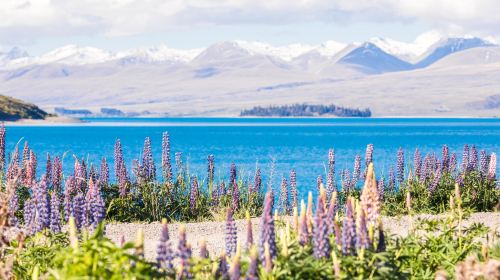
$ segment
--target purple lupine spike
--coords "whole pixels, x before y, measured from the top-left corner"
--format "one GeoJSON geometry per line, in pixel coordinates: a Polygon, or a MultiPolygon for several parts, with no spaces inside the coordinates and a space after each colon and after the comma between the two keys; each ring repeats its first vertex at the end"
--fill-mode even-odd
{"type": "Polygon", "coordinates": [[[72,199],[74,188],[75,190],[75,183],[74,178],[73,176],[69,176],[65,183],[64,194],[64,199],[63,204],[65,217],[64,218],[67,223],[69,220],[69,218],[72,214],[73,210],[73,199],[72,199]]]}
{"type": "Polygon", "coordinates": [[[233,211],[230,207],[227,209],[227,213],[225,227],[225,249],[226,255],[231,256],[232,256],[236,253],[237,241],[237,229],[236,224],[233,218],[233,211]]]}
{"type": "Polygon", "coordinates": [[[91,163],[89,172],[88,176],[88,180],[95,180],[93,181],[97,180],[97,173],[95,168],[93,164],[91,163]]]}
{"type": "Polygon", "coordinates": [[[36,207],[35,208],[36,213],[35,218],[35,231],[38,232],[43,230],[49,227],[50,223],[50,207],[48,199],[47,184],[45,176],[43,175],[39,183],[34,185],[34,195],[36,207]]]}
{"type": "Polygon", "coordinates": [[[115,145],[114,148],[114,168],[116,180],[118,182],[120,182],[122,178],[121,177],[122,168],[123,160],[123,155],[122,148],[121,144],[120,139],[116,139],[115,145]]]}
{"type": "Polygon", "coordinates": [[[145,175],[148,181],[153,180],[156,176],[156,169],[152,153],[151,142],[149,137],[146,137],[144,141],[143,154],[142,162],[142,166],[145,170],[145,175]]]}
{"type": "Polygon", "coordinates": [[[212,194],[211,198],[212,202],[212,205],[216,207],[219,205],[220,196],[218,186],[216,185],[215,184],[212,190],[212,194]]]}
{"type": "Polygon", "coordinates": [[[208,155],[207,160],[207,184],[210,188],[213,185],[215,168],[214,157],[214,155],[210,154],[212,155],[208,155]]]}
{"type": "Polygon", "coordinates": [[[194,176],[192,181],[190,193],[190,204],[191,210],[192,210],[196,209],[198,197],[199,192],[198,185],[198,180],[196,176],[194,176]]]}
{"type": "Polygon", "coordinates": [[[99,179],[99,181],[102,187],[104,187],[108,186],[109,182],[109,168],[105,157],[103,157],[101,161],[99,179]]]}
{"type": "Polygon", "coordinates": [[[299,244],[302,246],[304,246],[309,243],[309,232],[307,219],[305,213],[301,213],[300,217],[299,234],[299,244]]]}
{"type": "Polygon", "coordinates": [[[186,234],[186,230],[185,226],[181,226],[179,229],[179,234],[177,250],[177,255],[179,258],[179,264],[181,267],[180,275],[179,275],[181,279],[189,279],[191,275],[190,276],[189,269],[189,260],[191,257],[191,250],[190,246],[187,242],[186,234]]]}
{"type": "Polygon", "coordinates": [[[447,145],[443,145],[442,148],[442,163],[441,163],[443,171],[449,171],[450,167],[449,149],[447,145]]]}
{"type": "Polygon", "coordinates": [[[452,153],[450,158],[449,171],[451,173],[455,173],[457,169],[457,157],[456,153],[452,153]]]}
{"type": "Polygon", "coordinates": [[[462,161],[462,169],[463,171],[467,171],[469,163],[469,148],[468,144],[465,144],[463,148],[462,161]]]}
{"type": "Polygon", "coordinates": [[[6,131],[4,123],[2,121],[2,125],[0,127],[0,173],[4,174],[6,161],[5,145],[6,135],[6,131]]]}
{"type": "Polygon", "coordinates": [[[480,153],[480,172],[481,176],[485,176],[487,174],[488,170],[488,158],[487,154],[485,150],[481,150],[480,153]]]}
{"type": "Polygon", "coordinates": [[[366,149],[365,158],[366,167],[368,167],[370,163],[374,162],[373,161],[373,157],[374,145],[372,144],[368,144],[366,149]]]}
{"type": "Polygon", "coordinates": [[[328,259],[330,254],[330,248],[328,232],[328,227],[326,219],[325,206],[324,196],[320,195],[317,200],[317,205],[314,222],[313,235],[313,254],[316,259],[320,259],[324,258],[328,259]]]}
{"type": "Polygon", "coordinates": [[[36,208],[35,201],[34,203],[35,198],[30,198],[25,201],[23,211],[23,217],[25,228],[26,231],[28,235],[31,235],[35,233],[35,221],[36,211],[35,206],[36,208]]]}
{"type": "Polygon", "coordinates": [[[9,217],[9,225],[14,227],[18,226],[19,222],[15,214],[16,214],[17,211],[19,207],[19,201],[18,196],[16,190],[16,186],[14,183],[13,187],[14,186],[10,194],[9,195],[8,211],[9,217]]]}
{"type": "Polygon", "coordinates": [[[254,182],[253,191],[256,193],[260,193],[260,191],[262,183],[261,171],[260,168],[257,168],[255,174],[254,178],[254,182]]]}
{"type": "Polygon", "coordinates": [[[389,170],[388,187],[390,192],[393,192],[394,190],[395,184],[395,180],[394,169],[392,165],[389,170]]]}
{"type": "Polygon", "coordinates": [[[50,153],[47,153],[46,166],[46,170],[45,175],[47,179],[48,185],[50,186],[53,180],[52,175],[52,162],[51,160],[50,153]]]}
{"type": "Polygon", "coordinates": [[[52,169],[52,180],[51,185],[52,183],[52,188],[56,193],[60,194],[61,192],[62,177],[63,177],[62,163],[59,156],[56,156],[53,161],[52,169]]]}
{"type": "Polygon", "coordinates": [[[345,207],[345,216],[343,220],[342,233],[342,253],[345,255],[350,255],[354,254],[355,250],[356,230],[356,226],[354,218],[353,208],[351,199],[347,199],[345,207]]]}
{"type": "Polygon", "coordinates": [[[327,180],[326,193],[328,198],[330,198],[332,193],[335,189],[335,154],[334,149],[329,149],[328,156],[328,167],[327,180]]]}
{"type": "Polygon", "coordinates": [[[297,185],[296,178],[296,173],[295,169],[292,169],[290,173],[290,187],[291,205],[291,209],[298,207],[297,185]]]}
{"type": "Polygon", "coordinates": [[[228,266],[226,256],[224,252],[222,252],[218,259],[218,266],[217,270],[215,274],[216,275],[216,279],[227,279],[229,278],[228,271],[228,266]]]}
{"type": "Polygon", "coordinates": [[[379,180],[377,185],[377,189],[379,194],[380,201],[383,201],[385,196],[385,186],[384,177],[382,176],[379,180]]]}
{"type": "Polygon", "coordinates": [[[490,158],[488,170],[488,178],[492,180],[496,178],[496,172],[497,160],[496,155],[495,153],[491,153],[490,158]]]}
{"type": "Polygon", "coordinates": [[[461,173],[457,173],[457,175],[455,177],[455,183],[459,185],[459,187],[463,187],[464,183],[463,178],[463,174],[461,173]]]}
{"type": "Polygon", "coordinates": [[[288,212],[289,214],[289,209],[288,186],[286,178],[282,178],[281,186],[280,188],[279,205],[280,212],[286,215],[288,212]]]}
{"type": "Polygon", "coordinates": [[[225,186],[225,183],[222,181],[219,185],[219,196],[221,197],[226,195],[227,194],[225,186]]]}
{"type": "Polygon", "coordinates": [[[232,201],[232,208],[235,212],[236,211],[239,209],[240,203],[240,194],[238,185],[236,181],[234,181],[233,184],[232,193],[231,191],[232,201]]]}
{"type": "Polygon", "coordinates": [[[436,170],[433,181],[431,183],[429,186],[429,191],[432,195],[434,193],[438,186],[440,182],[442,173],[440,168],[436,170]]]}
{"type": "Polygon", "coordinates": [[[367,249],[369,248],[371,243],[369,239],[368,231],[366,223],[366,218],[365,213],[359,206],[357,217],[357,226],[356,241],[355,241],[357,250],[358,249],[363,249],[361,248],[367,249]]]}
{"type": "Polygon", "coordinates": [[[265,253],[265,244],[267,243],[269,247],[269,252],[271,256],[271,260],[275,258],[277,254],[276,245],[276,239],[273,213],[273,208],[274,198],[271,191],[268,191],[265,197],[263,210],[261,220],[260,228],[259,249],[259,255],[264,266],[266,266],[265,253]]]}
{"type": "Polygon", "coordinates": [[[415,174],[418,179],[421,179],[422,175],[422,161],[420,152],[418,148],[416,148],[414,154],[414,162],[413,162],[415,174]]]}
{"type": "Polygon", "coordinates": [[[72,206],[71,210],[72,210],[71,214],[75,219],[76,225],[78,229],[80,229],[86,225],[87,221],[87,220],[85,208],[85,199],[81,191],[78,191],[76,195],[73,197],[72,206]]]}
{"type": "Polygon", "coordinates": [[[419,178],[421,183],[422,183],[429,178],[431,171],[430,155],[428,153],[424,158],[423,164],[422,166],[421,177],[419,178]]]}
{"type": "Polygon", "coordinates": [[[360,180],[361,172],[361,158],[359,154],[356,154],[353,171],[352,181],[351,184],[353,188],[356,188],[359,178],[360,180]]]}
{"type": "Polygon", "coordinates": [[[91,201],[89,210],[91,211],[90,215],[88,216],[91,216],[91,224],[93,228],[96,228],[98,224],[102,222],[105,218],[106,214],[106,210],[105,203],[102,197],[99,187],[99,182],[94,182],[92,179],[89,184],[89,192],[91,189],[90,197],[91,201]]]}
{"type": "Polygon", "coordinates": [[[233,186],[237,179],[237,171],[235,163],[231,163],[230,172],[230,181],[229,179],[230,186],[233,186]]]}
{"type": "Polygon", "coordinates": [[[7,170],[6,174],[7,180],[13,180],[17,178],[15,177],[18,177],[21,170],[19,168],[19,150],[18,145],[16,145],[13,153],[12,154],[10,162],[7,168],[7,170]]]}
{"type": "Polygon", "coordinates": [[[169,235],[168,224],[165,218],[162,222],[162,226],[160,238],[157,248],[157,256],[156,260],[159,267],[165,270],[172,270],[173,268],[174,253],[172,249],[169,235]]]}
{"type": "Polygon", "coordinates": [[[28,160],[25,165],[24,178],[24,182],[27,186],[31,186],[35,183],[36,179],[37,161],[35,153],[31,150],[30,151],[30,155],[28,160]]]}
{"type": "Polygon", "coordinates": [[[87,174],[87,167],[84,157],[83,159],[82,157],[80,166],[81,170],[80,172],[82,180],[82,185],[84,186],[88,177],[87,174]]]}
{"type": "Polygon", "coordinates": [[[60,201],[58,195],[54,192],[51,193],[50,208],[50,230],[54,233],[59,233],[61,230],[61,220],[60,205],[60,201]]]}
{"type": "Polygon", "coordinates": [[[471,148],[469,157],[469,161],[468,170],[471,171],[477,171],[478,167],[478,153],[475,145],[472,145],[471,148]]]}
{"type": "Polygon", "coordinates": [[[337,193],[334,193],[328,205],[328,209],[326,215],[326,221],[328,229],[327,235],[328,234],[329,235],[334,234],[334,225],[336,213],[338,212],[337,193]]]}
{"type": "Polygon", "coordinates": [[[344,169],[342,173],[342,188],[343,190],[347,190],[354,189],[354,187],[352,184],[349,171],[348,169],[344,169]]]}
{"type": "Polygon", "coordinates": [[[319,192],[320,189],[322,184],[323,184],[323,180],[321,175],[318,175],[316,182],[317,184],[317,191],[319,192]]]}
{"type": "Polygon", "coordinates": [[[126,196],[127,194],[127,190],[129,179],[128,180],[127,170],[124,162],[122,160],[122,163],[118,166],[120,166],[119,177],[119,182],[118,180],[119,188],[119,196],[122,197],[126,196]]]}
{"type": "Polygon", "coordinates": [[[27,162],[28,163],[30,155],[30,150],[28,141],[25,141],[24,147],[23,149],[22,160],[23,166],[26,166],[27,162]]]}
{"type": "Polygon", "coordinates": [[[397,180],[399,185],[401,185],[403,183],[404,179],[404,166],[405,162],[404,157],[404,150],[400,147],[397,153],[397,180]]]}
{"type": "Polygon", "coordinates": [[[162,136],[162,168],[163,178],[165,182],[170,183],[172,182],[172,171],[170,155],[170,141],[169,134],[168,132],[164,132],[162,136]]]}
{"type": "Polygon", "coordinates": [[[184,172],[183,169],[182,152],[176,152],[175,154],[175,158],[177,173],[177,179],[178,181],[182,180],[183,172],[184,172]]]}

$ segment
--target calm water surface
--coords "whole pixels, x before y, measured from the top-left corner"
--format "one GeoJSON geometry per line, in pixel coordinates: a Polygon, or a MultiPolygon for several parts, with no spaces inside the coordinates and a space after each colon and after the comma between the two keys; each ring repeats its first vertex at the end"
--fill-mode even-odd
{"type": "Polygon", "coordinates": [[[130,167],[133,159],[140,158],[144,137],[151,137],[157,168],[160,164],[162,132],[167,131],[171,134],[172,161],[176,152],[181,152],[192,173],[202,177],[206,176],[206,159],[209,154],[214,154],[216,162],[216,176],[227,177],[231,162],[235,162],[241,175],[252,176],[257,163],[262,169],[265,176],[269,176],[271,161],[275,161],[274,187],[278,185],[282,176],[287,176],[292,167],[297,170],[299,192],[303,195],[309,190],[315,190],[316,176],[325,174],[325,165],[329,148],[335,148],[337,174],[340,169],[348,168],[352,171],[354,157],[358,152],[364,159],[364,152],[367,144],[371,143],[375,145],[374,161],[378,174],[387,173],[390,166],[395,164],[397,148],[403,147],[408,164],[412,159],[414,149],[419,146],[422,153],[433,152],[440,154],[442,144],[446,144],[461,158],[461,149],[464,144],[476,144],[479,150],[483,149],[489,152],[500,153],[500,119],[304,119],[202,118],[139,118],[135,119],[119,118],[85,118],[88,123],[73,125],[29,126],[9,126],[7,133],[7,149],[13,149],[17,142],[27,140],[39,157],[40,173],[45,167],[45,153],[64,155],[65,172],[71,170],[74,161],[72,156],[83,157],[98,165],[101,157],[105,156],[112,167],[114,142],[117,138],[121,139],[127,165],[130,167]]]}

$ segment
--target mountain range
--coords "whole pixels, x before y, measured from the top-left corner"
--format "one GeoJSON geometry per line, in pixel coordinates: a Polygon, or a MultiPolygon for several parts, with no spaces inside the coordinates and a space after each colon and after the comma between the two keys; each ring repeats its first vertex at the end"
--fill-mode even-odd
{"type": "Polygon", "coordinates": [[[161,46],[113,52],[96,48],[68,45],[38,56],[32,56],[18,47],[0,53],[0,94],[11,96],[32,102],[50,111],[57,107],[89,109],[96,112],[103,107],[111,107],[127,112],[147,111],[154,114],[224,116],[237,115],[240,110],[258,105],[281,105],[293,103],[325,104],[332,103],[348,107],[369,107],[375,116],[500,116],[500,46],[493,40],[469,36],[437,38],[407,43],[381,38],[374,38],[362,43],[347,44],[331,41],[315,46],[299,44],[277,47],[261,42],[231,41],[220,42],[203,49],[182,50],[161,46]]]}

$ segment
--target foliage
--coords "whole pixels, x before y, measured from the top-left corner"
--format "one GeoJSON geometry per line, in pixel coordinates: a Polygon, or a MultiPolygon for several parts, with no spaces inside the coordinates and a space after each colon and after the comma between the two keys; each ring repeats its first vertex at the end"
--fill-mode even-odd
{"type": "Polygon", "coordinates": [[[345,107],[337,106],[333,104],[329,105],[319,105],[297,104],[291,105],[274,106],[264,107],[258,106],[245,110],[241,111],[240,116],[257,116],[261,117],[276,116],[282,117],[313,116],[331,115],[341,117],[370,117],[371,113],[370,109],[349,108],[345,107]]]}

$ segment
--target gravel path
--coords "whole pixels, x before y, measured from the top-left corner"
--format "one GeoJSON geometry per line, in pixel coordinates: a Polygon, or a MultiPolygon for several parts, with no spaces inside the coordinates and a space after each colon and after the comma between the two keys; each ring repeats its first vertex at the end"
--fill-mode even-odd
{"type": "MultiPolygon", "coordinates": [[[[139,228],[144,229],[145,239],[145,257],[152,260],[156,255],[156,246],[159,239],[161,228],[161,224],[157,222],[148,224],[132,223],[120,223],[108,224],[106,230],[107,236],[117,243],[123,238],[127,241],[133,241],[139,228]]],[[[224,248],[224,222],[202,222],[200,223],[187,223],[186,226],[187,237],[193,248],[193,254],[198,254],[198,243],[203,239],[207,240],[207,245],[211,255],[218,255],[224,248]]],[[[384,228],[391,234],[402,236],[406,236],[408,232],[410,221],[406,215],[401,217],[383,217],[384,228]]],[[[473,223],[482,223],[494,230],[500,233],[500,213],[473,213],[469,219],[464,222],[464,227],[473,223]]],[[[236,221],[238,232],[238,240],[246,241],[246,222],[243,220],[236,221]]],[[[179,223],[169,225],[170,236],[174,246],[176,246],[179,226],[179,223]]],[[[259,218],[252,219],[253,226],[254,240],[258,240],[258,236],[259,218]]],[[[420,215],[413,218],[415,220],[418,218],[429,218],[433,215],[420,215]]]]}

